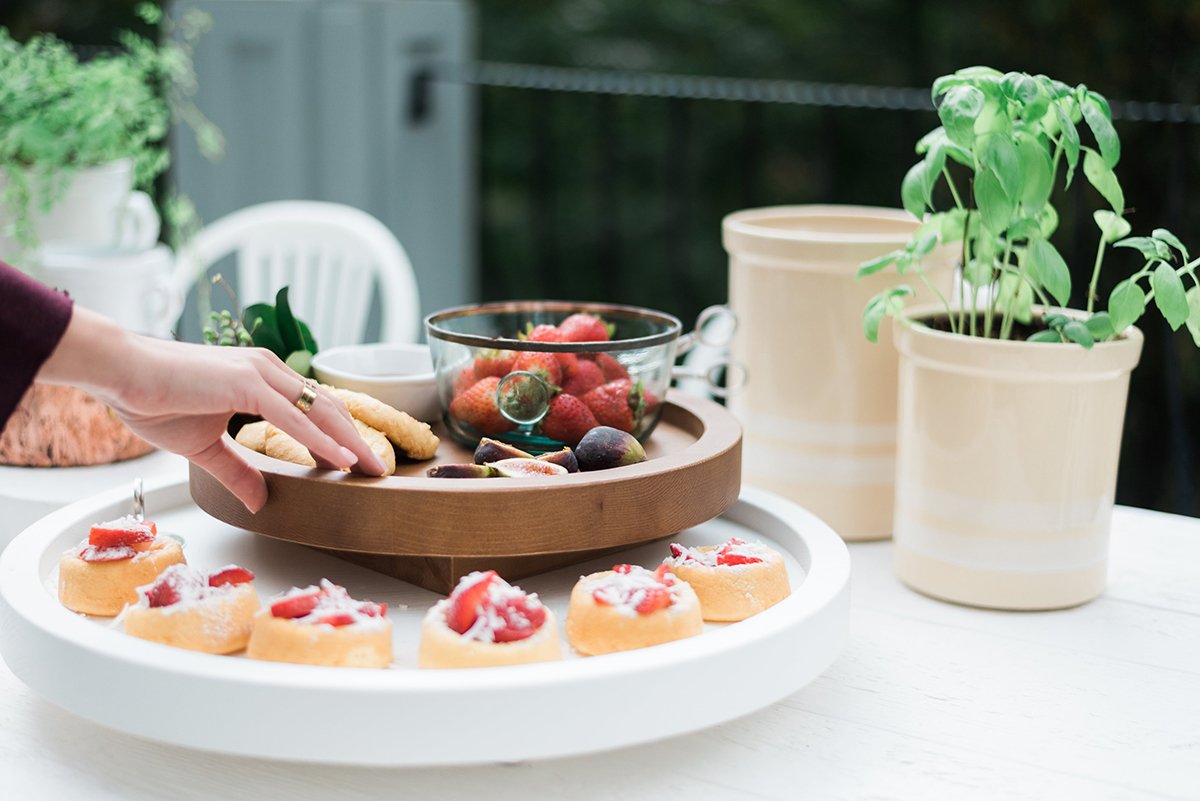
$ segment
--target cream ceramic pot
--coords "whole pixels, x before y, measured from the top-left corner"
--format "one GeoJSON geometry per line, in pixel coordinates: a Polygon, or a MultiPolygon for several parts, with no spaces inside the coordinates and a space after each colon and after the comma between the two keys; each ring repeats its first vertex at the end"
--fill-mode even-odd
{"type": "MultiPolygon", "coordinates": [[[[891,534],[896,424],[896,355],[887,330],[882,330],[880,344],[869,344],[862,332],[862,314],[870,297],[898,282],[892,269],[861,280],[854,279],[859,264],[906,245],[919,222],[903,210],[849,206],[795,206],[744,210],[724,218],[723,241],[730,258],[729,281],[730,304],[740,322],[732,345],[733,359],[747,366],[748,385],[730,399],[730,407],[744,424],[743,473],[746,482],[769,489],[811,509],[847,540],[882,539],[891,534]]],[[[953,281],[954,251],[945,248],[926,257],[925,268],[947,294],[953,281]]],[[[913,288],[923,289],[914,275],[913,288]]]]}
{"type": "MultiPolygon", "coordinates": [[[[1084,349],[1076,345],[984,340],[937,331],[920,324],[897,321],[893,331],[900,356],[899,419],[895,521],[895,570],[902,581],[927,595],[970,605],[1007,609],[1051,609],[1077,605],[1098,596],[1105,587],[1109,532],[1129,377],[1141,353],[1142,334],[1133,327],[1119,340],[1084,349]]],[[[906,316],[916,321],[937,310],[912,308],[906,316]]]]}

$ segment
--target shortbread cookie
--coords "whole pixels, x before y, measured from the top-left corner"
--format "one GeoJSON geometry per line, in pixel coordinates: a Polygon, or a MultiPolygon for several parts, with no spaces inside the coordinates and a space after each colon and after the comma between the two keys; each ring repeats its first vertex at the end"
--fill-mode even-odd
{"type": "Polygon", "coordinates": [[[699,598],[704,619],[711,621],[741,621],[780,602],[791,594],[785,562],[779,553],[759,543],[748,543],[735,537],[719,545],[690,548],[674,543],[670,545],[671,557],[664,562],[674,574],[691,586],[699,598]]]}
{"type": "Polygon", "coordinates": [[[493,571],[471,573],[463,577],[450,595],[433,606],[423,620],[418,663],[420,668],[462,668],[504,666],[557,660],[561,658],[561,647],[554,614],[541,603],[536,594],[527,594],[518,587],[511,586],[493,571]]]}
{"type": "Polygon", "coordinates": [[[358,433],[385,465],[385,475],[394,475],[396,467],[396,456],[392,445],[383,433],[358,419],[353,420],[358,433]]]}
{"type": "Polygon", "coordinates": [[[271,424],[264,420],[243,425],[235,437],[235,441],[248,448],[259,453],[266,453],[266,437],[271,424]]]}
{"type": "Polygon", "coordinates": [[[323,578],[319,587],[295,588],[274,598],[269,607],[256,614],[253,630],[247,648],[247,656],[256,659],[314,665],[371,668],[385,668],[392,663],[392,626],[386,615],[386,605],[352,599],[344,589],[323,578]]]}
{"type": "Polygon", "coordinates": [[[264,453],[270,457],[297,464],[310,467],[316,467],[316,462],[307,448],[283,431],[273,425],[269,425],[266,432],[264,453]]]}
{"type": "Polygon", "coordinates": [[[690,586],[674,576],[664,564],[654,571],[631,565],[617,565],[611,570],[582,577],[572,590],[565,627],[569,643],[582,655],[597,655],[640,648],[698,635],[704,630],[699,601],[690,586]]]}
{"type": "Polygon", "coordinates": [[[96,616],[115,616],[126,606],[138,600],[137,587],[151,583],[167,567],[185,561],[180,545],[170,538],[158,536],[155,524],[127,517],[91,526],[88,538],[62,556],[59,564],[58,593],[60,602],[73,611],[96,616]]]}
{"type": "Polygon", "coordinates": [[[207,575],[187,565],[177,564],[165,569],[152,584],[139,588],[139,601],[125,610],[124,625],[126,633],[139,638],[186,649],[215,654],[226,654],[242,650],[248,643],[259,601],[252,585],[253,573],[235,565],[228,565],[207,575]]]}
{"type": "Polygon", "coordinates": [[[380,431],[409,458],[417,460],[431,459],[435,454],[440,441],[429,425],[366,394],[334,387],[326,386],[326,388],[345,404],[352,417],[361,421],[380,431]]]}

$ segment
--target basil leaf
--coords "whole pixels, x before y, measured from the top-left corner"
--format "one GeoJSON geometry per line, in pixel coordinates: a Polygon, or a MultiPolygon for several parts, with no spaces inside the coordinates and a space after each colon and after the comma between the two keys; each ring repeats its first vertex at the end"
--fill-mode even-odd
{"type": "Polygon", "coordinates": [[[1104,242],[1110,244],[1127,236],[1131,230],[1131,226],[1129,222],[1119,215],[1109,210],[1098,210],[1093,213],[1093,217],[1102,234],[1104,242]]]}
{"type": "Polygon", "coordinates": [[[974,144],[974,123],[984,108],[985,94],[979,89],[972,86],[958,85],[948,89],[938,107],[938,113],[947,135],[951,141],[964,147],[971,148],[974,144]]]}
{"type": "Polygon", "coordinates": [[[1028,337],[1026,341],[1031,342],[1043,342],[1062,343],[1061,335],[1056,330],[1042,330],[1035,333],[1028,337]]]}
{"type": "Polygon", "coordinates": [[[1071,290],[1071,281],[1070,272],[1065,262],[1054,246],[1043,238],[1029,242],[1025,252],[1025,259],[1030,271],[1057,303],[1065,307],[1069,301],[1071,290]]]}
{"type": "Polygon", "coordinates": [[[1174,248],[1182,255],[1184,263],[1190,261],[1190,257],[1187,249],[1183,244],[1173,233],[1166,229],[1159,228],[1153,230],[1152,237],[1157,240],[1161,241],[1174,248]]]}
{"type": "Polygon", "coordinates": [[[1115,333],[1111,317],[1107,312],[1097,312],[1084,323],[1096,341],[1101,341],[1111,338],[1115,333]]]}
{"type": "Polygon", "coordinates": [[[1154,301],[1173,330],[1177,330],[1188,320],[1190,311],[1188,302],[1182,281],[1177,273],[1167,264],[1160,262],[1150,277],[1150,284],[1155,294],[1154,301]]]}
{"type": "Polygon", "coordinates": [[[1200,348],[1200,287],[1194,286],[1188,290],[1186,294],[1189,310],[1189,314],[1186,325],[1193,338],[1196,345],[1200,348]]]}
{"type": "Polygon", "coordinates": [[[902,180],[901,191],[902,206],[917,219],[922,219],[926,209],[925,176],[926,166],[924,161],[920,161],[911,167],[902,180]]]}
{"type": "Polygon", "coordinates": [[[974,186],[975,197],[984,226],[995,233],[1007,229],[1015,204],[1002,187],[996,174],[991,171],[984,171],[977,175],[974,186]]]}
{"type": "Polygon", "coordinates": [[[288,287],[286,286],[279,290],[276,296],[276,315],[278,323],[278,331],[289,356],[292,352],[304,349],[304,342],[295,318],[292,313],[288,301],[288,287]]]}
{"type": "Polygon", "coordinates": [[[1083,170],[1085,175],[1094,188],[1108,201],[1114,212],[1122,215],[1124,211],[1124,197],[1123,192],[1115,175],[1099,154],[1090,149],[1085,149],[1083,170]]]}
{"type": "Polygon", "coordinates": [[[1110,295],[1108,305],[1108,312],[1111,318],[1113,328],[1116,333],[1121,333],[1141,317],[1145,309],[1146,297],[1144,291],[1131,279],[1126,279],[1117,284],[1110,295]]]}
{"type": "Polygon", "coordinates": [[[863,263],[857,269],[855,277],[860,278],[874,274],[880,271],[894,262],[903,251],[897,250],[882,255],[876,258],[863,263]]]}
{"type": "Polygon", "coordinates": [[[1009,199],[1014,202],[1021,199],[1024,186],[1022,171],[1022,163],[1017,147],[1009,136],[998,134],[983,136],[979,152],[981,163],[994,173],[1000,185],[1009,199]]]}
{"type": "Polygon", "coordinates": [[[1077,320],[1071,320],[1062,327],[1061,331],[1064,336],[1080,345],[1086,349],[1092,348],[1094,344],[1094,339],[1092,334],[1084,322],[1077,320]]]}
{"type": "Polygon", "coordinates": [[[1105,165],[1111,169],[1115,167],[1120,157],[1120,142],[1111,121],[1099,104],[1095,102],[1093,95],[1082,103],[1081,108],[1084,119],[1091,130],[1097,142],[1105,165]]]}

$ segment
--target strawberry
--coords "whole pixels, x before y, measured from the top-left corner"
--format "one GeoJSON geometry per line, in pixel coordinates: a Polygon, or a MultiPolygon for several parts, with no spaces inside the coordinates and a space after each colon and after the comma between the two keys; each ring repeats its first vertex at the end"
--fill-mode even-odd
{"type": "Polygon", "coordinates": [[[600,367],[606,382],[609,382],[628,378],[628,372],[620,362],[614,357],[606,353],[590,354],[591,359],[600,367]]]}
{"type": "Polygon", "coordinates": [[[686,551],[684,547],[676,543],[670,543],[669,548],[672,558],[678,558],[684,555],[686,551]]]}
{"type": "Polygon", "coordinates": [[[387,610],[387,604],[366,601],[361,603],[357,610],[368,617],[385,617],[387,610]]]}
{"type": "Polygon", "coordinates": [[[490,376],[479,380],[469,389],[453,399],[449,408],[449,413],[461,423],[469,426],[486,435],[497,435],[513,429],[516,425],[500,414],[496,401],[496,391],[500,381],[500,377],[490,376]]]}
{"type": "Polygon", "coordinates": [[[673,586],[675,582],[674,575],[669,572],[670,566],[666,564],[660,564],[654,572],[654,576],[655,580],[667,587],[673,586]]]}
{"type": "Polygon", "coordinates": [[[644,590],[644,596],[634,608],[640,614],[648,614],[668,607],[671,603],[670,593],[666,587],[654,587],[644,590]]]}
{"type": "Polygon", "coordinates": [[[494,630],[495,642],[512,642],[528,638],[538,631],[546,620],[546,608],[539,603],[531,604],[527,596],[513,599],[504,606],[496,610],[504,621],[504,625],[494,630]]]}
{"type": "Polygon", "coordinates": [[[148,604],[152,608],[168,606],[178,603],[185,595],[191,598],[197,598],[202,592],[204,578],[194,570],[183,565],[174,565],[165,570],[144,593],[148,604]]]}
{"type": "Polygon", "coordinates": [[[215,572],[209,576],[207,580],[208,586],[213,587],[246,583],[252,581],[255,577],[253,573],[249,570],[235,565],[231,565],[215,572]]]}
{"type": "Polygon", "coordinates": [[[563,393],[580,397],[606,382],[602,370],[595,362],[584,359],[577,359],[568,367],[564,367],[562,390],[563,393]]]}
{"type": "Polygon", "coordinates": [[[279,618],[296,618],[306,616],[315,609],[324,592],[320,590],[314,589],[310,592],[291,595],[273,603],[270,608],[272,616],[279,618]]]}
{"type": "Polygon", "coordinates": [[[156,526],[153,522],[142,523],[127,517],[126,519],[93,525],[89,532],[89,544],[99,549],[104,549],[127,546],[137,550],[145,550],[154,539],[157,532],[156,526]]]}
{"type": "Polygon", "coordinates": [[[131,546],[116,546],[108,548],[100,548],[90,545],[83,548],[78,554],[78,558],[85,562],[94,563],[119,561],[133,558],[137,553],[131,546]]]}
{"type": "Polygon", "coordinates": [[[517,356],[512,365],[512,371],[522,371],[531,373],[537,376],[550,386],[556,389],[561,386],[563,377],[562,367],[555,354],[544,352],[523,352],[517,356]]]}
{"type": "Polygon", "coordinates": [[[729,566],[758,563],[764,561],[760,558],[741,554],[724,553],[717,556],[717,565],[729,566]]]}
{"type": "Polygon", "coordinates": [[[564,341],[560,331],[556,326],[545,324],[541,324],[534,326],[531,324],[527,324],[527,331],[519,337],[525,341],[544,342],[559,342],[564,341]]]}
{"type": "Polygon", "coordinates": [[[174,586],[169,582],[160,580],[144,592],[150,608],[158,608],[172,605],[179,602],[181,598],[178,588],[174,586]]]}
{"type": "Polygon", "coordinates": [[[325,624],[336,627],[354,624],[355,620],[349,612],[335,612],[323,616],[315,621],[317,624],[325,624]]]}
{"type": "Polygon", "coordinates": [[[558,327],[558,331],[563,341],[572,342],[592,342],[607,341],[611,338],[608,326],[599,318],[594,315],[583,313],[569,315],[558,327]]]}
{"type": "Polygon", "coordinates": [[[446,613],[446,621],[449,628],[460,634],[465,633],[475,622],[490,585],[499,575],[493,570],[471,574],[461,580],[449,597],[449,603],[446,613]]]}
{"type": "Polygon", "coordinates": [[[652,415],[659,404],[659,399],[654,393],[644,389],[643,392],[643,399],[645,404],[644,415],[647,416],[652,415]]]}
{"type": "Polygon", "coordinates": [[[469,365],[460,371],[455,380],[452,391],[452,397],[456,398],[467,391],[477,383],[480,378],[476,373],[473,365],[469,365]]]}
{"type": "Polygon", "coordinates": [[[644,411],[644,404],[641,381],[633,385],[628,378],[607,383],[588,392],[581,399],[591,410],[599,424],[632,433],[641,421],[644,411]]]}
{"type": "Polygon", "coordinates": [[[512,371],[512,366],[517,354],[512,351],[492,349],[481,351],[474,361],[473,366],[475,377],[480,378],[491,376],[503,377],[512,371]]]}
{"type": "Polygon", "coordinates": [[[628,574],[632,572],[634,566],[630,564],[618,564],[613,567],[612,570],[614,573],[623,574],[628,574]]]}
{"type": "Polygon", "coordinates": [[[589,407],[574,395],[560,394],[551,400],[549,407],[541,422],[541,430],[545,436],[559,441],[573,448],[587,432],[598,425],[595,417],[589,407]]]}

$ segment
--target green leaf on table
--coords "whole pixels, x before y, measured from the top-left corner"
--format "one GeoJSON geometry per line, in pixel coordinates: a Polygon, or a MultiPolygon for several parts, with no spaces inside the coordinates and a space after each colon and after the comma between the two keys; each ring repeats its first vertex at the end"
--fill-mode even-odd
{"type": "Polygon", "coordinates": [[[304,321],[297,318],[297,323],[299,327],[304,348],[310,353],[315,355],[319,349],[316,341],[309,327],[304,321]]]}
{"type": "Polygon", "coordinates": [[[1119,139],[1111,121],[1111,117],[1105,114],[1105,110],[1095,99],[1096,95],[1091,95],[1080,105],[1083,117],[1096,139],[1103,161],[1108,168],[1114,168],[1119,160],[1121,152],[1119,139]]]}
{"type": "Polygon", "coordinates": [[[281,359],[285,359],[289,352],[279,336],[276,321],[276,316],[274,307],[268,304],[259,303],[248,307],[243,311],[242,320],[243,325],[250,334],[255,346],[264,348],[271,351],[281,359]]]}
{"type": "Polygon", "coordinates": [[[1054,299],[1059,304],[1065,306],[1069,301],[1071,290],[1071,281],[1070,272],[1062,257],[1051,243],[1043,239],[1037,239],[1029,242],[1025,252],[1025,263],[1031,273],[1054,299]]]}
{"type": "Polygon", "coordinates": [[[1022,196],[1024,185],[1022,170],[1022,162],[1017,146],[1008,135],[994,133],[983,136],[979,151],[980,160],[985,167],[993,173],[1010,201],[1019,200],[1022,196]]]}
{"type": "Polygon", "coordinates": [[[985,95],[979,88],[959,84],[948,89],[938,107],[938,113],[949,140],[966,148],[972,148],[975,140],[974,125],[984,107],[985,95]]]}
{"type": "Polygon", "coordinates": [[[1016,205],[1002,187],[996,174],[991,170],[978,173],[974,186],[975,198],[984,226],[995,233],[1006,229],[1016,205]]]}
{"type": "Polygon", "coordinates": [[[1107,200],[1114,211],[1119,214],[1124,213],[1124,195],[1116,176],[1100,155],[1093,150],[1085,149],[1083,170],[1085,175],[1094,188],[1107,200]]]}
{"type": "Polygon", "coordinates": [[[1092,348],[1095,340],[1090,330],[1084,322],[1079,320],[1070,320],[1062,326],[1061,332],[1065,337],[1087,349],[1092,348]]]}
{"type": "Polygon", "coordinates": [[[894,262],[904,251],[900,250],[894,250],[878,257],[860,264],[856,272],[856,278],[860,278],[874,274],[882,270],[894,262]]]}
{"type": "Polygon", "coordinates": [[[1110,295],[1107,310],[1110,316],[1113,328],[1116,333],[1121,333],[1140,318],[1145,311],[1146,295],[1140,286],[1131,279],[1125,279],[1117,284],[1110,295]]]}
{"type": "Polygon", "coordinates": [[[1108,210],[1098,210],[1093,213],[1093,217],[1102,234],[1104,242],[1110,244],[1127,236],[1131,230],[1131,224],[1118,214],[1108,210]]]}
{"type": "Polygon", "coordinates": [[[1058,331],[1051,329],[1047,329],[1036,332],[1028,337],[1026,341],[1031,342],[1043,342],[1062,343],[1062,337],[1058,331]]]}
{"type": "Polygon", "coordinates": [[[1186,294],[1189,310],[1189,314],[1186,325],[1193,338],[1196,345],[1200,348],[1200,287],[1193,286],[1188,290],[1186,294]]]}
{"type": "Polygon", "coordinates": [[[287,285],[278,291],[276,297],[276,313],[279,334],[289,354],[295,351],[304,349],[303,338],[296,320],[291,311],[288,301],[288,289],[287,285]]]}
{"type": "Polygon", "coordinates": [[[1173,330],[1177,330],[1188,320],[1190,311],[1183,283],[1178,274],[1167,263],[1159,263],[1150,278],[1150,285],[1154,292],[1155,303],[1173,330]]]}
{"type": "Polygon", "coordinates": [[[1152,236],[1154,239],[1165,243],[1179,252],[1182,256],[1185,263],[1191,260],[1187,249],[1181,241],[1173,233],[1166,229],[1161,228],[1153,229],[1152,236]]]}
{"type": "Polygon", "coordinates": [[[306,350],[296,350],[289,354],[285,361],[287,366],[302,376],[307,377],[311,374],[312,353],[306,350]]]}
{"type": "Polygon", "coordinates": [[[1100,341],[1107,340],[1116,334],[1113,325],[1110,315],[1106,312],[1096,312],[1092,317],[1085,321],[1085,324],[1095,340],[1100,341]]]}

